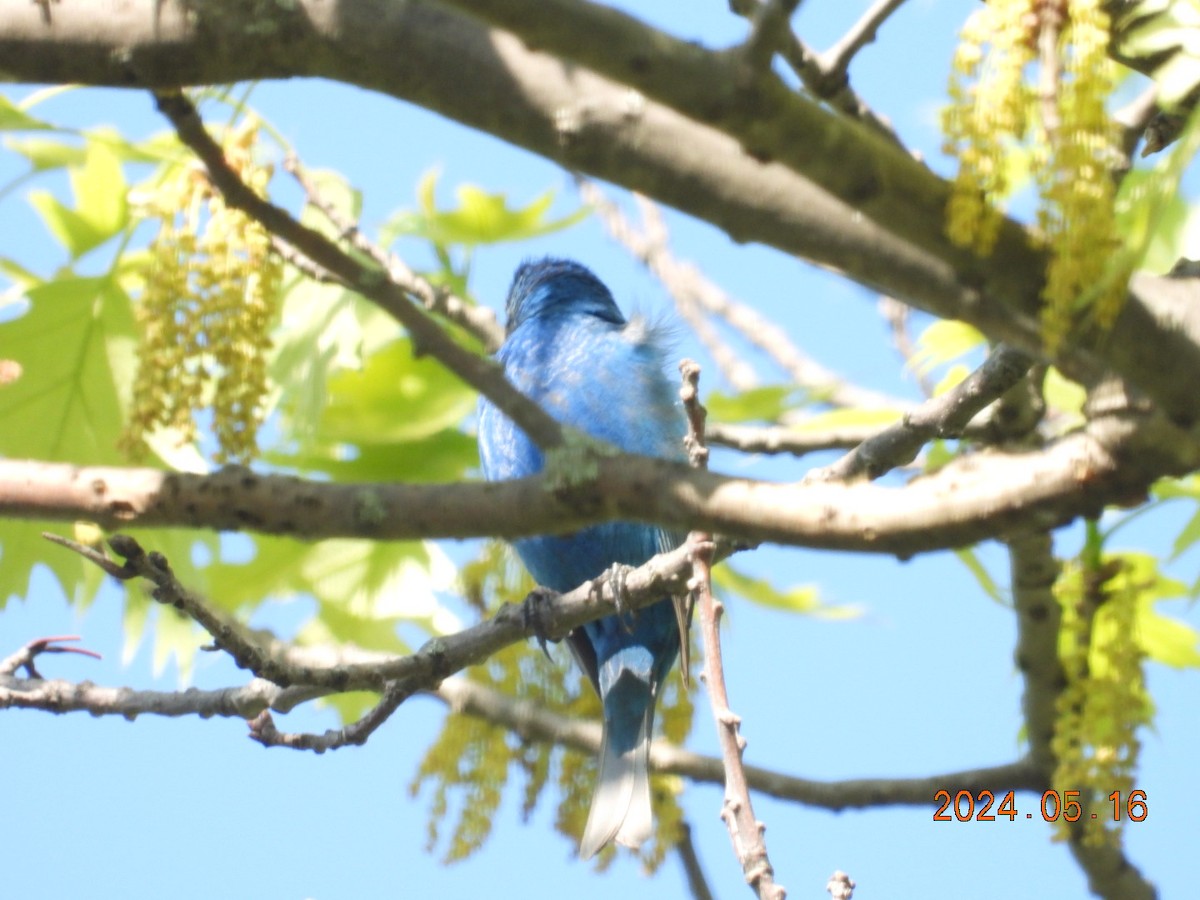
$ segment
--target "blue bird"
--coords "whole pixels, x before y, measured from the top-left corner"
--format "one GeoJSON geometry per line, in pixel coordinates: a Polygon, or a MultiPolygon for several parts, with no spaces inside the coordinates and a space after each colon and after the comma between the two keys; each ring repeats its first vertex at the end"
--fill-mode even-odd
{"type": "MultiPolygon", "coordinates": [[[[683,460],[685,423],[675,389],[664,374],[665,354],[654,329],[638,318],[626,322],[607,287],[588,269],[572,261],[549,258],[522,264],[516,272],[506,301],[506,340],[497,354],[509,380],[558,420],[630,453],[683,460]]],[[[567,638],[574,657],[602,699],[604,724],[599,776],[579,853],[588,859],[611,841],[638,848],[653,830],[648,773],[648,752],[657,697],[685,638],[688,618],[681,603],[666,598],[636,612],[605,617],[573,631],[567,638]]],[[[542,586],[562,593],[603,574],[615,564],[636,566],[681,543],[659,527],[629,522],[607,522],[568,535],[530,537],[515,541],[515,549],[531,574],[542,586]]],[[[543,470],[543,454],[515,424],[484,398],[480,399],[478,440],[484,474],[491,481],[528,477],[543,470]]]]}

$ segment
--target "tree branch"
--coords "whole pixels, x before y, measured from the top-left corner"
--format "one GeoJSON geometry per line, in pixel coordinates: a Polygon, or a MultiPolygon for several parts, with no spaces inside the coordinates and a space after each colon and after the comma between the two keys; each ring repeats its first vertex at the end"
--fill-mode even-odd
{"type": "Polygon", "coordinates": [[[896,467],[911,462],[926,443],[935,437],[956,438],[961,436],[973,418],[1020,381],[1034,361],[1023,352],[1001,345],[994,349],[982,366],[945,394],[931,398],[903,416],[902,420],[865,441],[832,465],[810,473],[807,478],[814,481],[832,480],[845,481],[856,477],[877,478],[896,467]]]}
{"type": "MultiPolygon", "coordinates": [[[[1038,315],[1044,261],[1013,222],[1006,226],[996,253],[983,260],[946,245],[942,230],[946,184],[890,144],[798,97],[783,84],[742,86],[727,80],[734,57],[679,42],[621,14],[583,3],[548,0],[523,19],[522,38],[588,65],[597,64],[654,98],[661,90],[710,109],[695,122],[621,85],[523,46],[517,39],[434,5],[363,0],[233,9],[133,0],[114,10],[101,0],[77,0],[59,7],[49,28],[30,4],[7,4],[0,13],[0,56],[10,77],[33,81],[156,86],[309,75],[338,79],[415,102],[578,169],[645,193],[721,227],[738,241],[760,241],[844,272],[850,277],[937,315],[967,320],[993,338],[1039,356],[1042,352],[1038,315]],[[766,144],[781,143],[803,175],[761,160],[766,144]],[[699,121],[714,117],[730,127],[740,121],[748,130],[733,137],[699,121]],[[793,134],[818,135],[820,140],[792,141],[793,134]]],[[[1166,278],[1138,277],[1114,329],[1121,341],[1082,335],[1064,347],[1057,363],[1073,378],[1091,384],[1110,366],[1125,374],[1185,427],[1200,422],[1200,342],[1200,290],[1193,280],[1171,285],[1166,278]]],[[[530,0],[505,6],[519,20],[530,0]]],[[[492,5],[463,0],[455,6],[492,5]]]]}
{"type": "MultiPolygon", "coordinates": [[[[24,679],[0,673],[0,709],[21,708],[57,713],[84,712],[94,716],[119,716],[132,720],[141,715],[252,718],[267,708],[283,714],[330,691],[311,687],[282,688],[258,677],[241,686],[210,690],[195,688],[174,692],[147,691],[57,680],[24,679]]],[[[775,798],[833,811],[884,806],[929,806],[936,791],[949,786],[978,793],[981,789],[1041,792],[1045,784],[1027,759],[1010,764],[916,778],[853,779],[827,782],[801,778],[752,765],[746,767],[747,780],[753,790],[775,798]]],[[[557,744],[594,757],[601,744],[601,724],[567,717],[527,700],[521,700],[457,675],[444,680],[436,689],[421,692],[457,712],[490,721],[526,740],[557,744]]],[[[654,771],[678,775],[698,783],[724,784],[723,761],[675,746],[660,738],[651,743],[650,765],[654,771]]]]}
{"type": "MultiPolygon", "coordinates": [[[[690,610],[698,606],[704,654],[703,676],[709,696],[725,773],[721,818],[726,825],[746,882],[761,900],[782,900],[787,893],[776,881],[764,838],[765,826],[755,817],[744,765],[745,740],[740,733],[741,720],[730,708],[723,666],[719,626],[725,608],[712,592],[711,568],[714,560],[713,535],[702,531],[692,531],[687,542],[691,549],[693,574],[689,581],[689,614],[681,616],[680,630],[691,619],[690,610]]],[[[679,392],[688,423],[687,435],[684,440],[691,466],[706,469],[709,455],[705,440],[706,410],[700,402],[698,388],[700,368],[694,361],[686,360],[679,365],[683,383],[679,392]]],[[[687,659],[685,653],[681,665],[687,671],[687,659]]]]}
{"type": "MultiPolygon", "coordinates": [[[[298,647],[279,640],[266,641],[237,620],[188,589],[176,579],[167,560],[158,552],[145,553],[137,542],[126,535],[115,535],[108,544],[125,559],[122,578],[142,577],[155,585],[152,596],[192,619],[211,636],[216,647],[228,654],[238,666],[277,685],[315,687],[330,691],[371,690],[387,692],[376,711],[364,719],[362,741],[413,692],[432,687],[451,674],[481,662],[512,643],[532,637],[559,641],[571,630],[597,618],[617,612],[617,600],[609,579],[600,577],[540,605],[535,618],[525,606],[504,605],[493,617],[455,634],[431,639],[416,652],[400,657],[381,657],[377,654],[351,653],[331,658],[328,650],[298,647]]],[[[622,608],[637,609],[666,595],[684,594],[693,568],[690,543],[658,556],[627,574],[621,599],[622,608]]],[[[335,745],[334,738],[312,739],[299,743],[285,735],[278,743],[319,751],[335,745]]],[[[342,742],[361,742],[353,731],[342,742]]]]}
{"type": "MultiPolygon", "coordinates": [[[[907,404],[902,400],[855,385],[826,369],[799,349],[779,326],[753,308],[730,297],[691,263],[677,259],[668,246],[666,230],[658,207],[647,198],[637,195],[642,212],[642,229],[637,230],[617,205],[607,198],[595,183],[585,179],[578,179],[582,198],[595,208],[609,233],[649,270],[668,290],[683,314],[697,307],[724,320],[746,340],[763,351],[800,387],[833,406],[904,409],[907,404]]],[[[753,387],[757,380],[748,365],[704,341],[730,383],[742,390],[753,387]]]]}
{"type": "Polygon", "coordinates": [[[446,317],[474,335],[489,353],[497,351],[504,339],[504,330],[491,309],[473,305],[444,287],[436,286],[413,271],[395,254],[389,253],[368,238],[359,227],[359,223],[344,216],[322,196],[319,189],[307,175],[298,158],[292,153],[284,161],[284,167],[296,180],[304,191],[308,202],[321,212],[339,232],[339,238],[348,242],[356,249],[365,254],[388,273],[389,278],[422,304],[426,310],[446,317]]]}
{"type": "Polygon", "coordinates": [[[1039,452],[984,451],[959,459],[898,489],[870,484],[785,484],[737,478],[693,470],[680,463],[622,454],[596,457],[595,476],[569,485],[548,481],[544,474],[510,482],[433,485],[317,483],[229,467],[209,476],[132,468],[81,467],[32,461],[0,460],[0,517],[93,521],[106,528],[183,526],[291,535],[309,540],[336,536],[378,539],[501,537],[567,532],[597,522],[619,519],[649,522],[685,530],[696,528],[748,541],[900,555],[961,546],[1014,531],[1056,526],[1080,515],[1096,515],[1107,505],[1140,502],[1152,482],[1165,475],[1186,473],[1197,467],[1200,447],[1154,416],[1111,409],[1039,452]]]}
{"type": "Polygon", "coordinates": [[[828,78],[836,82],[846,79],[850,63],[859,50],[875,40],[879,27],[903,4],[904,0],[879,0],[859,19],[835,45],[819,55],[818,62],[828,78]]]}

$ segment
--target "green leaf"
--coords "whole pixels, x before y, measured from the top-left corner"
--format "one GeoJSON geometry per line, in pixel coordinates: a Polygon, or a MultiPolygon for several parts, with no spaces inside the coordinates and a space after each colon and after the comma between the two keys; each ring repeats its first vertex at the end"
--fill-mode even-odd
{"type": "Polygon", "coordinates": [[[22,367],[22,377],[0,388],[0,455],[92,464],[117,464],[125,462],[116,450],[133,373],[135,330],[129,297],[108,278],[67,277],[33,287],[26,293],[31,307],[23,316],[0,324],[0,346],[5,346],[5,356],[14,360],[22,367]]]}
{"type": "Polygon", "coordinates": [[[59,522],[42,522],[30,520],[0,519],[0,610],[13,597],[28,598],[34,569],[40,566],[45,567],[56,580],[68,600],[75,603],[88,603],[102,584],[103,576],[99,569],[79,555],[64,548],[52,545],[40,535],[46,531],[70,536],[71,527],[59,522]]]}
{"type": "Polygon", "coordinates": [[[449,427],[455,427],[476,408],[476,394],[439,363],[429,358],[415,358],[408,338],[400,338],[368,357],[362,371],[339,371],[328,379],[328,402],[321,420],[320,435],[325,439],[358,445],[421,440],[449,427]]]}
{"type": "Polygon", "coordinates": [[[1197,509],[1181,531],[1176,537],[1173,546],[1171,559],[1174,560],[1200,540],[1200,509],[1197,509]]]}
{"type": "Polygon", "coordinates": [[[1161,181],[1169,177],[1164,169],[1149,169],[1137,169],[1129,172],[1121,184],[1115,206],[1117,226],[1127,245],[1143,248],[1140,267],[1159,273],[1167,273],[1183,254],[1190,216],[1188,204],[1173,190],[1160,198],[1156,196],[1161,181]]]}
{"type": "Polygon", "coordinates": [[[403,212],[392,217],[383,229],[385,244],[405,234],[420,237],[442,246],[458,244],[467,246],[528,239],[568,227],[586,217],[591,211],[583,207],[567,217],[548,221],[546,216],[553,201],[553,193],[548,191],[524,207],[511,208],[504,193],[489,193],[474,185],[464,184],[456,188],[457,207],[439,210],[436,203],[437,171],[431,171],[422,177],[417,189],[419,213],[403,212]]]}
{"type": "Polygon", "coordinates": [[[1200,502],[1200,476],[1194,475],[1181,478],[1164,478],[1155,483],[1151,492],[1160,499],[1174,499],[1181,498],[1195,500],[1200,502]]]}
{"type": "Polygon", "coordinates": [[[1046,402],[1054,411],[1072,416],[1072,421],[1076,418],[1082,419],[1082,410],[1087,398],[1087,390],[1077,383],[1066,378],[1054,367],[1050,367],[1047,371],[1043,386],[1043,391],[1046,402]]]}
{"type": "Polygon", "coordinates": [[[0,130],[53,130],[53,126],[43,121],[31,116],[22,109],[6,96],[0,95],[0,130]]]}
{"type": "Polygon", "coordinates": [[[967,365],[960,363],[950,367],[934,387],[933,392],[933,396],[940,396],[953,389],[971,374],[971,370],[967,365]]]}
{"type": "Polygon", "coordinates": [[[69,169],[75,208],[68,207],[47,191],[30,191],[29,200],[53,236],[76,258],[105,242],[123,229],[128,222],[127,186],[119,159],[106,142],[93,140],[88,142],[83,164],[69,169]]]}
{"type": "Polygon", "coordinates": [[[59,138],[36,138],[18,139],[10,138],[5,141],[5,146],[28,159],[35,171],[45,171],[70,166],[82,165],[86,157],[86,149],[59,138]]]}
{"type": "Polygon", "coordinates": [[[790,385],[777,385],[754,388],[735,395],[728,395],[714,391],[707,397],[706,404],[709,413],[715,421],[727,422],[762,421],[776,421],[783,413],[794,405],[793,398],[798,389],[790,385]]]}
{"type": "Polygon", "coordinates": [[[910,364],[914,370],[923,375],[930,373],[937,366],[953,360],[985,344],[985,338],[976,328],[964,322],[953,320],[937,320],[925,328],[917,339],[917,350],[910,364]]]}
{"type": "Polygon", "coordinates": [[[986,569],[972,548],[961,548],[954,551],[959,560],[966,566],[986,595],[995,602],[1003,606],[1011,606],[1011,601],[986,569]]]}
{"type": "Polygon", "coordinates": [[[252,607],[267,596],[284,599],[311,594],[318,602],[318,616],[304,627],[299,639],[306,643],[350,642],[364,648],[392,652],[407,652],[407,646],[396,633],[395,625],[402,621],[417,625],[432,635],[460,630],[461,623],[438,599],[437,592],[449,589],[457,573],[435,544],[411,541],[389,542],[343,539],[311,545],[283,538],[255,537],[255,557],[249,564],[213,564],[206,573],[212,597],[230,610],[252,607]]]}
{"type": "Polygon", "coordinates": [[[821,603],[816,586],[798,585],[783,589],[777,588],[764,579],[754,578],[738,571],[728,563],[713,570],[713,582],[718,589],[738,595],[760,605],[789,612],[816,615],[821,617],[842,619],[855,617],[859,614],[857,609],[847,606],[829,606],[821,603]]]}
{"type": "Polygon", "coordinates": [[[105,139],[89,139],[84,165],[70,168],[70,178],[78,213],[95,227],[100,232],[110,236],[121,230],[128,221],[127,193],[128,189],[120,159],[105,139]]]}
{"type": "Polygon", "coordinates": [[[883,428],[898,422],[902,417],[902,412],[883,408],[841,408],[826,411],[806,419],[802,422],[789,427],[798,431],[820,431],[839,428],[879,427],[883,428]]]}
{"type": "Polygon", "coordinates": [[[1153,602],[1149,601],[1140,606],[1137,622],[1137,641],[1147,656],[1161,663],[1177,668],[1200,668],[1200,634],[1184,622],[1161,615],[1153,608],[1153,602]]]}
{"type": "Polygon", "coordinates": [[[273,335],[274,353],[270,368],[273,383],[280,386],[281,395],[274,398],[285,414],[285,424],[291,438],[306,441],[316,432],[328,401],[328,379],[337,369],[361,369],[366,357],[394,339],[397,327],[393,319],[375,305],[340,287],[297,278],[284,295],[280,317],[281,325],[273,335]]]}
{"type": "Polygon", "coordinates": [[[479,465],[477,445],[473,437],[455,429],[447,429],[418,441],[364,444],[348,448],[344,445],[311,443],[293,454],[269,453],[265,457],[273,464],[309,472],[320,472],[339,482],[383,482],[401,480],[410,483],[441,483],[459,480],[479,465]]]}
{"type": "Polygon", "coordinates": [[[68,251],[72,258],[77,258],[107,240],[112,235],[106,234],[72,208],[66,206],[46,190],[38,190],[29,192],[29,201],[53,237],[68,251]]]}

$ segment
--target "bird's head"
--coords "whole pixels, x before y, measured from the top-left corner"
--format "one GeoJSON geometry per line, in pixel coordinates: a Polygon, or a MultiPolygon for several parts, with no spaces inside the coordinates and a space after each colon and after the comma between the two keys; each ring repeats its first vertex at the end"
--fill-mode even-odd
{"type": "Polygon", "coordinates": [[[620,325],[626,322],[607,287],[587,268],[573,261],[555,258],[545,258],[540,260],[523,262],[516,271],[506,302],[507,333],[511,334],[523,322],[536,318],[562,314],[589,315],[620,325]]]}

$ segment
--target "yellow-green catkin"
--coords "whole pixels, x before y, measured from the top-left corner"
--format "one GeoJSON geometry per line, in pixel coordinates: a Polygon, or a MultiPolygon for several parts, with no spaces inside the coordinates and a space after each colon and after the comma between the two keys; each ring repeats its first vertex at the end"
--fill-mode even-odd
{"type": "MultiPolygon", "coordinates": [[[[263,227],[240,211],[230,207],[213,187],[205,171],[194,165],[176,165],[161,178],[147,204],[147,218],[158,219],[158,230],[149,247],[150,264],[137,312],[141,332],[131,416],[122,440],[123,449],[135,456],[144,452],[146,436],[161,428],[173,428],[183,443],[196,439],[196,414],[211,406],[217,462],[247,461],[257,453],[257,432],[263,420],[267,390],[266,358],[271,346],[269,331],[275,315],[283,264],[271,251],[270,236],[263,227]]],[[[227,135],[224,146],[227,161],[256,195],[265,196],[272,169],[255,161],[259,129],[257,121],[247,118],[227,135]]]]}
{"type": "Polygon", "coordinates": [[[947,207],[947,234],[956,242],[984,255],[993,249],[1001,220],[999,207],[1012,187],[1008,178],[1018,154],[1028,157],[1040,198],[1035,241],[1047,249],[1049,259],[1043,291],[1042,333],[1048,352],[1054,352],[1085,310],[1101,328],[1110,328],[1121,308],[1128,273],[1113,271],[1120,243],[1114,217],[1114,184],[1111,173],[1118,158],[1115,129],[1105,109],[1115,85],[1114,66],[1106,56],[1111,24],[1099,0],[992,0],[972,14],[963,29],[949,81],[950,104],[944,114],[945,150],[959,160],[959,169],[947,207]]]}
{"type": "Polygon", "coordinates": [[[1071,827],[1081,829],[1081,840],[1085,845],[1097,846],[1116,841],[1121,822],[1114,822],[1109,794],[1118,790],[1123,801],[1134,788],[1133,777],[1140,749],[1136,730],[1149,722],[1149,702],[1145,690],[1143,672],[1144,654],[1135,635],[1139,593],[1119,559],[1114,565],[1119,574],[1107,584],[1084,587],[1087,578],[1062,578],[1058,591],[1063,611],[1060,656],[1066,683],[1058,698],[1056,727],[1052,745],[1057,764],[1052,783],[1064,805],[1069,791],[1078,791],[1083,814],[1074,826],[1061,816],[1057,823],[1059,839],[1069,837],[1071,827]]]}
{"type": "Polygon", "coordinates": [[[958,159],[960,168],[947,208],[947,231],[952,240],[985,255],[993,250],[1001,218],[997,207],[1009,191],[1009,141],[1019,141],[1025,136],[1031,88],[1025,83],[1025,70],[1034,58],[1034,44],[1029,38],[1036,25],[1035,0],[994,0],[971,14],[964,25],[952,64],[949,85],[950,104],[943,113],[944,151],[958,159]]]}

